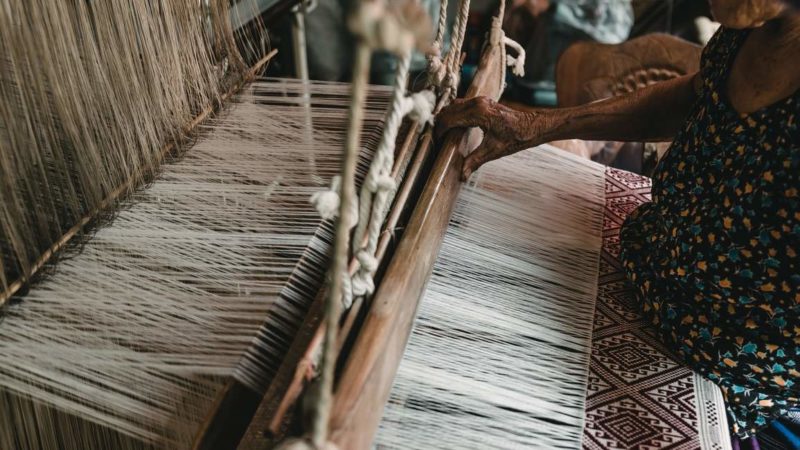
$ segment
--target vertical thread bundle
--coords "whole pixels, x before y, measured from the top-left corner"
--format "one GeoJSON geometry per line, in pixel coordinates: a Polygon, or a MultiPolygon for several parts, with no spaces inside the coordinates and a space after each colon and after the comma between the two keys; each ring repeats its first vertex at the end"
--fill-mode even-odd
{"type": "MultiPolygon", "coordinates": [[[[104,202],[108,195],[132,180],[123,195],[134,189],[157,170],[166,144],[184,139],[187,126],[201,110],[215,105],[226,83],[240,75],[246,66],[228,21],[228,0],[213,0],[206,11],[201,3],[173,0],[130,0],[120,1],[0,0],[0,104],[0,289],[5,290],[11,282],[31,275],[33,262],[67,230],[104,202]]],[[[248,36],[254,41],[242,47],[257,51],[263,37],[248,36]]]]}

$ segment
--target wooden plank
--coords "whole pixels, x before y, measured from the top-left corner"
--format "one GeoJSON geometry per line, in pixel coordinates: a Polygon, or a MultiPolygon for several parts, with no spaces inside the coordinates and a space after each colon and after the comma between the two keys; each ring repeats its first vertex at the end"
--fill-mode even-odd
{"type": "MultiPolygon", "coordinates": [[[[330,438],[339,448],[351,450],[366,450],[370,448],[412,328],[418,304],[429,279],[460,189],[460,173],[464,154],[476,144],[480,137],[479,130],[453,130],[448,135],[393,258],[373,299],[373,303],[347,361],[336,392],[330,426],[330,438]]],[[[485,96],[496,98],[500,95],[502,65],[500,48],[489,45],[482,56],[480,65],[466,97],[485,96]]]]}

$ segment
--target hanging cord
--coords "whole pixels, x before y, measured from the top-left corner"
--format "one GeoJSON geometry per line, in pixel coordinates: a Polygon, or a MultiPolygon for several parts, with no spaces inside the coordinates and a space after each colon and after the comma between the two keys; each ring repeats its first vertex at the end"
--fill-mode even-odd
{"type": "Polygon", "coordinates": [[[501,92],[505,90],[506,78],[506,66],[511,67],[513,74],[519,77],[524,76],[524,69],[526,58],[526,53],[523,47],[518,43],[505,35],[502,26],[505,10],[505,0],[501,0],[497,16],[492,18],[489,41],[490,45],[499,46],[501,51],[501,59],[504,63],[501,73],[500,82],[501,92]],[[512,48],[517,56],[513,56],[507,53],[506,47],[512,48]]]}
{"type": "MultiPolygon", "coordinates": [[[[360,266],[352,280],[353,296],[371,295],[374,290],[373,278],[378,265],[375,255],[381,230],[387,211],[387,207],[393,199],[396,189],[395,179],[391,175],[394,162],[395,145],[399,129],[406,114],[421,124],[429,122],[435,102],[435,94],[429,89],[407,96],[405,94],[409,72],[411,49],[409,48],[400,58],[396,73],[392,104],[386,116],[382,137],[360,193],[359,219],[353,239],[353,252],[360,266]]],[[[349,308],[350,304],[344,304],[349,308]]]]}
{"type": "Polygon", "coordinates": [[[447,25],[447,14],[448,0],[441,0],[438,21],[436,36],[427,55],[428,67],[428,86],[440,86],[446,75],[447,68],[444,64],[442,59],[444,35],[447,25]]]}
{"type": "Polygon", "coordinates": [[[461,60],[460,55],[464,40],[467,26],[470,6],[470,0],[461,0],[460,7],[454,25],[454,29],[451,38],[450,48],[446,56],[443,64],[446,69],[445,76],[440,85],[442,91],[442,95],[450,100],[456,98],[460,77],[460,72],[461,60]]]}
{"type": "MultiPolygon", "coordinates": [[[[387,12],[383,1],[367,1],[361,3],[348,19],[348,24],[357,41],[345,154],[341,176],[332,178],[330,190],[316,193],[310,198],[322,217],[329,219],[337,217],[333,259],[329,274],[330,287],[324,310],[325,331],[318,382],[311,388],[312,422],[310,440],[297,440],[284,443],[283,449],[336,449],[335,445],[328,441],[328,427],[332,407],[334,374],[338,352],[338,329],[343,304],[351,304],[353,287],[347,269],[350,230],[356,225],[358,218],[357,197],[355,191],[355,171],[360,145],[359,141],[363,125],[364,107],[372,49],[383,49],[401,56],[393,104],[387,116],[383,138],[364,184],[369,189],[366,198],[376,197],[373,207],[362,214],[361,234],[371,216],[379,229],[382,223],[389,193],[394,193],[394,183],[387,183],[386,165],[391,171],[394,155],[394,143],[403,116],[413,112],[418,121],[429,122],[435,96],[429,90],[408,97],[404,96],[412,47],[419,36],[414,35],[426,27],[387,12]]],[[[362,265],[369,274],[369,282],[377,264],[372,255],[372,260],[362,257],[362,265]]],[[[360,244],[362,237],[354,241],[360,244]]]]}
{"type": "Polygon", "coordinates": [[[326,328],[316,406],[313,416],[312,429],[312,442],[315,448],[320,449],[331,446],[327,443],[329,416],[332,404],[334,373],[337,356],[337,340],[339,321],[348,261],[349,232],[355,223],[354,206],[356,201],[355,184],[355,172],[360,144],[359,140],[363,124],[364,109],[371,51],[368,45],[361,43],[357,45],[347,134],[340,188],[339,220],[337,224],[334,245],[333,262],[329,273],[330,281],[329,293],[325,305],[325,324],[326,328]]]}

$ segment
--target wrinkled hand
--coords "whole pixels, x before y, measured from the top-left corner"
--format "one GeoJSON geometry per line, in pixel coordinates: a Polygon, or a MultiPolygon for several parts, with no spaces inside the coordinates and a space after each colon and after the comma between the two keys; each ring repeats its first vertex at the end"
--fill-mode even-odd
{"type": "Polygon", "coordinates": [[[485,134],[480,145],[466,157],[462,170],[462,179],[466,180],[472,173],[485,163],[533,146],[538,143],[531,138],[540,135],[539,131],[542,127],[539,113],[528,113],[515,110],[500,104],[486,97],[478,97],[470,99],[457,99],[438,114],[436,120],[436,133],[437,139],[441,139],[449,130],[456,128],[480,127],[485,134]]]}

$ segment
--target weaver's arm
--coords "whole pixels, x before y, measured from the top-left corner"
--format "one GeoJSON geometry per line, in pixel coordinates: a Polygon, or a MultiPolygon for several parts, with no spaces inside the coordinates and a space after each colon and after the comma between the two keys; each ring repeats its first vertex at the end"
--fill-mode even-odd
{"type": "Polygon", "coordinates": [[[569,139],[628,141],[657,141],[668,140],[677,132],[684,122],[700,88],[700,77],[696,73],[656,84],[625,95],[571,108],[543,109],[532,112],[515,110],[483,97],[458,101],[443,110],[437,117],[437,134],[441,136],[452,128],[479,127],[484,130],[484,138],[480,146],[466,158],[461,175],[466,179],[475,170],[485,163],[546,142],[569,139]]]}

